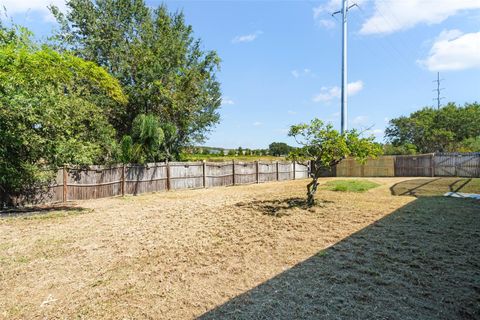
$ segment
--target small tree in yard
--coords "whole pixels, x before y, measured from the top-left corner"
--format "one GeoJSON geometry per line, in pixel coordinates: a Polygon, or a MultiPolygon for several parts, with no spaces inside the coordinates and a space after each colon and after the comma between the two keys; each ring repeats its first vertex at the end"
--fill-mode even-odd
{"type": "Polygon", "coordinates": [[[301,147],[293,151],[290,156],[296,159],[312,160],[312,166],[310,174],[312,180],[307,186],[307,204],[311,207],[314,203],[314,196],[317,190],[318,184],[318,180],[324,171],[334,166],[347,157],[353,157],[363,164],[369,157],[376,158],[381,152],[381,146],[373,141],[375,137],[362,137],[358,131],[354,130],[346,131],[343,135],[333,128],[331,124],[324,124],[320,119],[313,119],[309,124],[305,123],[292,126],[291,127],[288,135],[294,138],[301,147]]]}

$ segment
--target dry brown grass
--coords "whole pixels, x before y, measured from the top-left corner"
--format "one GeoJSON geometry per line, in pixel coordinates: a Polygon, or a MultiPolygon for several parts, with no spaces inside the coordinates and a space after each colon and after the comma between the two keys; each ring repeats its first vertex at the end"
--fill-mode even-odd
{"type": "Polygon", "coordinates": [[[302,206],[306,181],[294,181],[247,186],[173,192],[81,202],[76,206],[88,209],[80,214],[62,214],[44,219],[9,218],[0,220],[0,317],[7,319],[42,318],[110,318],[191,319],[202,315],[206,318],[359,318],[370,312],[381,311],[374,303],[377,299],[393,313],[405,310],[406,319],[414,310],[419,318],[435,318],[435,305],[423,305],[429,302],[445,306],[446,314],[461,317],[478,312],[479,272],[480,260],[470,251],[478,250],[479,236],[478,202],[458,199],[443,199],[430,203],[423,210],[407,209],[399,218],[396,210],[407,204],[414,204],[415,198],[391,196],[389,188],[401,178],[369,179],[382,185],[364,193],[319,192],[320,204],[309,211],[302,206]],[[437,247],[438,271],[422,272],[424,264],[431,265],[429,253],[420,248],[431,240],[437,247]],[[437,287],[428,287],[436,281],[448,292],[441,302],[437,287]],[[429,209],[430,204],[441,214],[438,222],[429,209]],[[438,228],[451,230],[451,238],[439,233],[438,228]],[[422,301],[420,310],[415,310],[412,299],[422,301]],[[448,205],[454,205],[463,212],[449,211],[448,205]],[[459,266],[458,277],[447,277],[459,266]],[[455,257],[461,257],[460,265],[455,265],[455,257]],[[395,228],[398,218],[403,227],[395,228]],[[414,238],[409,237],[410,230],[414,230],[414,238]],[[407,259],[408,253],[417,259],[407,259]]]}

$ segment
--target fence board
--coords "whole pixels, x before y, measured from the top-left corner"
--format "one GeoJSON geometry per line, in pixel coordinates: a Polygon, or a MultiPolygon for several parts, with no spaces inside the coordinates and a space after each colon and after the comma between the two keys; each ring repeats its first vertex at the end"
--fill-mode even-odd
{"type": "Polygon", "coordinates": [[[167,190],[167,167],[166,163],[150,163],[145,166],[137,165],[127,165],[125,169],[125,194],[131,194],[135,195],[148,192],[155,192],[167,190]]]}
{"type": "Polygon", "coordinates": [[[433,165],[433,154],[427,154],[425,155],[403,156],[395,156],[394,166],[395,170],[395,176],[401,177],[404,176],[413,176],[417,177],[426,176],[434,176],[433,165]]]}
{"type": "Polygon", "coordinates": [[[471,177],[480,177],[480,153],[461,154],[459,153],[442,153],[438,154],[435,154],[434,159],[435,176],[448,176],[471,177]]]}
{"type": "Polygon", "coordinates": [[[364,165],[352,158],[344,159],[336,166],[334,174],[335,176],[344,177],[391,177],[395,175],[394,156],[383,156],[376,159],[368,159],[364,165]]]}
{"type": "Polygon", "coordinates": [[[102,166],[91,166],[87,168],[69,168],[67,174],[67,195],[66,200],[83,200],[92,199],[115,196],[121,194],[121,185],[122,167],[117,166],[106,168],[102,166]]]}
{"type": "Polygon", "coordinates": [[[308,178],[309,176],[309,167],[308,163],[304,163],[296,162],[295,165],[295,179],[301,179],[308,178]]]}
{"type": "Polygon", "coordinates": [[[233,167],[232,162],[207,162],[205,170],[206,178],[206,187],[211,187],[228,186],[233,185],[233,167]]]}
{"type": "Polygon", "coordinates": [[[203,188],[203,162],[170,162],[170,181],[171,189],[175,190],[180,189],[188,189],[203,188]]]}
{"type": "Polygon", "coordinates": [[[259,182],[277,181],[276,180],[277,176],[276,163],[274,162],[260,162],[258,163],[259,173],[259,182]]]}
{"type": "Polygon", "coordinates": [[[235,184],[247,184],[256,183],[256,166],[255,162],[235,162],[235,184]]]}

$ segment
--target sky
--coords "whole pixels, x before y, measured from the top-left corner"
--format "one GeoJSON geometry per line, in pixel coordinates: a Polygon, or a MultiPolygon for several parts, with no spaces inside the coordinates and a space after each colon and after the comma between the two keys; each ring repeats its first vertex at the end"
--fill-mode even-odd
{"type": "MultiPolygon", "coordinates": [[[[313,1],[192,1],[164,1],[171,11],[182,10],[186,17],[186,22],[192,26],[196,37],[201,39],[204,50],[216,50],[222,60],[218,76],[222,90],[221,121],[212,131],[204,145],[231,148],[266,148],[273,141],[295,144],[287,135],[290,125],[311,121],[315,116],[340,128],[341,37],[340,16],[332,17],[332,13],[341,8],[341,0],[313,1]]],[[[356,0],[348,0],[350,4],[357,3],[348,13],[348,126],[375,135],[377,141],[384,142],[384,131],[390,119],[410,113],[423,107],[436,105],[435,80],[440,71],[443,103],[452,102],[459,104],[480,100],[480,0],[356,0]]],[[[15,23],[28,26],[39,40],[44,39],[57,27],[46,6],[52,2],[65,11],[64,0],[0,0],[15,23]]],[[[157,7],[162,1],[146,0],[149,6],[157,7]]]]}

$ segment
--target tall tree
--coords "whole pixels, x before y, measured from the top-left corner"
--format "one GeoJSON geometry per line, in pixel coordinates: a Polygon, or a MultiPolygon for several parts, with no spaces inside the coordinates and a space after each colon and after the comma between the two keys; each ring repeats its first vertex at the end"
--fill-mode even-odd
{"type": "Polygon", "coordinates": [[[394,147],[400,147],[409,149],[414,146],[417,152],[423,153],[434,152],[449,152],[462,150],[462,146],[468,141],[480,137],[480,104],[476,103],[467,103],[462,108],[452,103],[450,103],[440,109],[436,109],[427,107],[413,113],[408,116],[404,116],[391,120],[389,126],[386,130],[386,137],[394,147]]]}
{"type": "Polygon", "coordinates": [[[87,60],[94,61],[104,67],[120,81],[129,99],[125,114],[116,117],[111,121],[121,134],[129,133],[134,119],[139,114],[155,114],[162,122],[174,127],[175,135],[170,137],[172,143],[168,148],[171,156],[177,154],[182,146],[203,141],[206,135],[219,120],[218,109],[221,103],[220,85],[216,78],[216,73],[219,67],[220,60],[215,51],[202,51],[200,40],[194,37],[192,27],[186,24],[182,11],[170,14],[164,5],[153,10],[146,5],[143,0],[68,0],[66,4],[69,12],[65,15],[54,6],[50,8],[61,27],[55,38],[55,43],[62,48],[72,50],[77,55],[87,60]]]}
{"type": "Polygon", "coordinates": [[[290,146],[285,143],[281,142],[274,142],[269,145],[269,151],[271,155],[276,156],[284,156],[289,154],[293,149],[294,148],[290,146]]]}
{"type": "Polygon", "coordinates": [[[29,33],[24,30],[7,29],[0,26],[0,191],[11,196],[3,201],[12,202],[16,196],[42,186],[52,177],[48,170],[65,163],[78,164],[88,164],[111,161],[115,147],[115,130],[108,122],[106,114],[110,113],[110,106],[121,107],[126,101],[118,81],[107,73],[103,68],[69,54],[60,54],[46,47],[38,47],[28,40],[29,33]],[[96,103],[100,100],[110,102],[107,109],[101,107],[96,103]]]}
{"type": "Polygon", "coordinates": [[[313,165],[310,173],[312,180],[307,186],[307,204],[311,207],[314,203],[314,197],[319,184],[318,180],[324,171],[334,166],[347,157],[353,157],[360,162],[364,162],[370,157],[377,157],[381,152],[381,146],[373,141],[374,137],[362,137],[359,132],[354,130],[348,131],[342,135],[329,124],[325,125],[320,119],[314,119],[309,123],[304,123],[297,125],[291,126],[290,130],[288,135],[294,138],[302,147],[295,149],[290,156],[293,158],[311,160],[313,165]]]}

